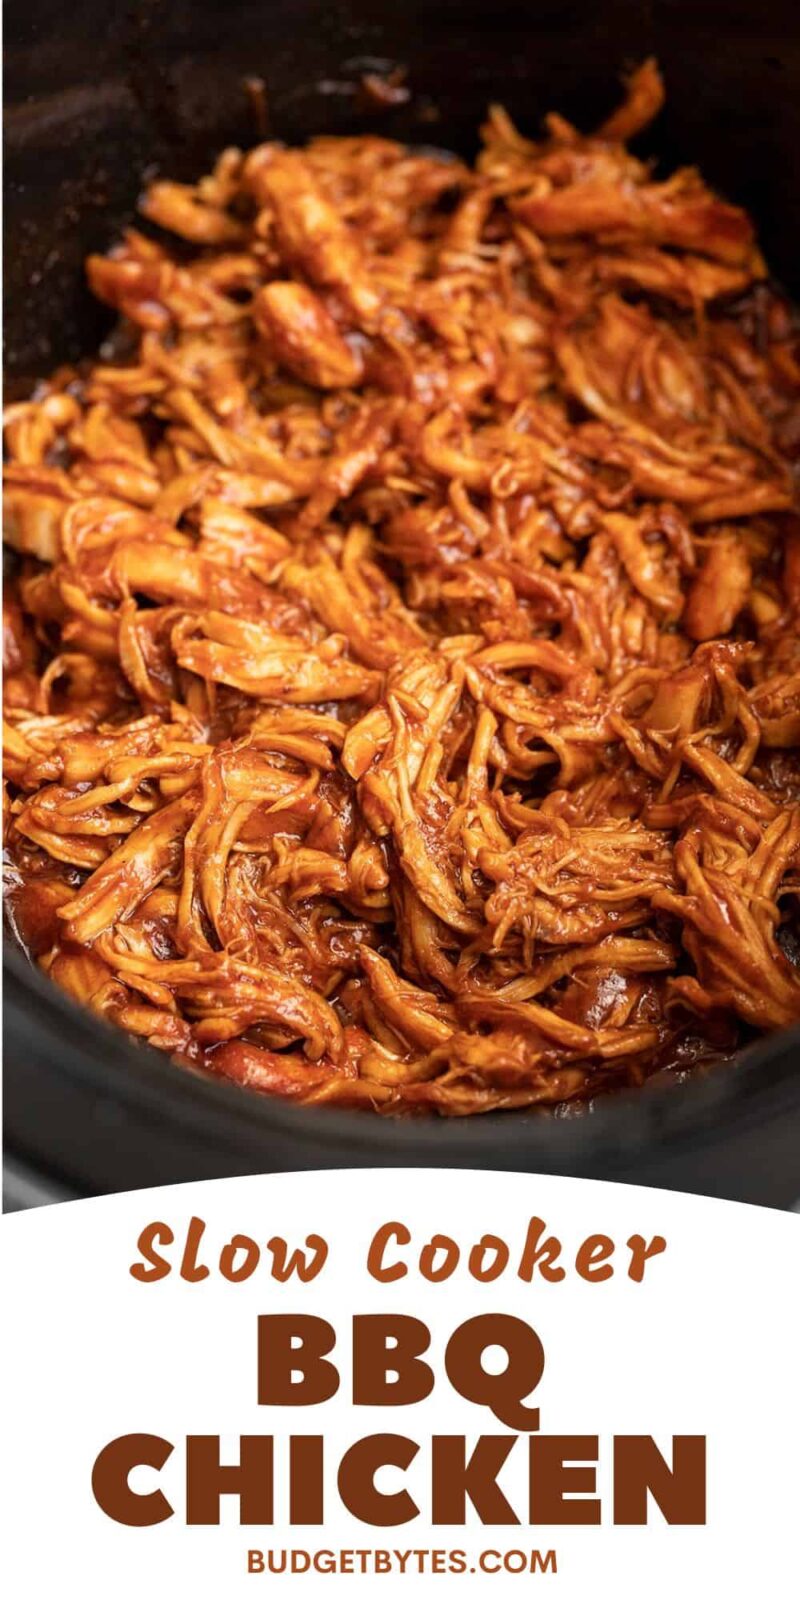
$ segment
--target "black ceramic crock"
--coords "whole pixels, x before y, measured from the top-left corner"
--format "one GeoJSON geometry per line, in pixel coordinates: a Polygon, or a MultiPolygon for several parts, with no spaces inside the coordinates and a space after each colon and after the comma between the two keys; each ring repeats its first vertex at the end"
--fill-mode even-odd
{"type": "MultiPolygon", "coordinates": [[[[457,0],[129,0],[6,0],[6,388],[95,349],[108,323],[85,289],[81,262],[88,251],[105,247],[132,216],[144,175],[157,168],[172,176],[198,176],[224,144],[366,130],[469,154],[487,103],[499,99],[531,131],[550,108],[589,128],[611,109],[620,69],[653,53],[668,81],[668,106],[643,146],[667,166],[697,161],[714,184],[754,213],[774,272],[800,297],[800,22],[795,0],[457,0]],[[406,67],[410,99],[388,111],[368,102],[359,87],[363,73],[406,67]],[[265,97],[245,84],[263,79],[265,97]]],[[[20,1205],[191,1179],[304,1168],[396,1165],[509,1169],[636,1182],[779,1206],[800,1199],[800,1031],[773,1037],[703,1081],[615,1096],[579,1118],[508,1115],[461,1121],[399,1122],[358,1114],[293,1107],[189,1074],[81,1012],[51,985],[5,940],[5,1129],[9,1204],[20,1205]]]]}

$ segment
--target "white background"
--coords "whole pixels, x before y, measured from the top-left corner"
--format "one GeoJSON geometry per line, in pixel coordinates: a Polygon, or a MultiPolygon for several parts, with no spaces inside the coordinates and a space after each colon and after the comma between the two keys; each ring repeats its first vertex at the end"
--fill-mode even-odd
{"type": "MultiPolygon", "coordinates": [[[[627,1186],[515,1175],[392,1170],[275,1176],[167,1188],[63,1205],[4,1218],[4,1560],[13,1599],[162,1600],[177,1593],[228,1600],[294,1588],[310,1596],[342,1593],[347,1583],[371,1598],[375,1576],[255,1576],[246,1573],[247,1548],[372,1548],[557,1549],[558,1575],[384,1576],[379,1594],[523,1595],[531,1585],[562,1600],[716,1594],[794,1600],[800,1591],[796,1538],[800,1497],[800,1390],[796,1313],[800,1220],[782,1213],[627,1186]],[[674,1433],[707,1433],[709,1500],[706,1528],[667,1527],[654,1507],[649,1526],[564,1528],[432,1528],[423,1516],[402,1529],[376,1530],[349,1517],[335,1496],[335,1468],[346,1445],[375,1430],[406,1434],[423,1444],[407,1485],[424,1506],[431,1433],[506,1433],[491,1413],[456,1396],[444,1377],[440,1351],[458,1322],[491,1309],[532,1322],[545,1346],[546,1369],[537,1393],[543,1433],[598,1433],[608,1461],[613,1433],[651,1433],[668,1457],[674,1433]],[[278,1481],[282,1456],[278,1434],[324,1432],[330,1483],[324,1528],[241,1529],[229,1496],[220,1528],[187,1528],[182,1519],[182,1441],[188,1433],[224,1434],[231,1462],[241,1433],[275,1433],[278,1481]],[[414,1272],[395,1285],[378,1285],[364,1271],[369,1240],[381,1221],[402,1220],[420,1248],[435,1230],[449,1234],[467,1249],[486,1231],[520,1247],[532,1215],[541,1216],[564,1245],[565,1282],[522,1284],[511,1269],[493,1285],[476,1284],[463,1266],[447,1284],[429,1285],[414,1272]],[[140,1230],[153,1219],[168,1222],[179,1239],[193,1213],[209,1223],[202,1256],[211,1266],[233,1231],[264,1241],[278,1233],[297,1246],[313,1231],[326,1237],[332,1249],[324,1272],[312,1284],[275,1284],[264,1265],[247,1283],[185,1283],[178,1275],[144,1286],[129,1275],[140,1230]],[[392,1310],[420,1317],[431,1327],[436,1386],[430,1399],[414,1407],[358,1411],[350,1404],[347,1358],[351,1314],[392,1310]],[[256,1404],[256,1318],[261,1312],[294,1310],[322,1315],[337,1326],[342,1384],[323,1408],[275,1411],[256,1404]],[[127,1529],[107,1519],[93,1500],[89,1476],[102,1445],[128,1431],[157,1433],[177,1445],[159,1480],[177,1515],[154,1529],[127,1529]],[[582,1238],[597,1231],[619,1241],[617,1273],[606,1283],[587,1284],[568,1264],[582,1238]],[[666,1235],[668,1250],[648,1265],[642,1285],[629,1281],[624,1241],[633,1233],[666,1235]]],[[[523,1518],[525,1446],[520,1441],[498,1480],[523,1518]]],[[[597,1488],[610,1508],[610,1473],[600,1466],[597,1488]]]]}

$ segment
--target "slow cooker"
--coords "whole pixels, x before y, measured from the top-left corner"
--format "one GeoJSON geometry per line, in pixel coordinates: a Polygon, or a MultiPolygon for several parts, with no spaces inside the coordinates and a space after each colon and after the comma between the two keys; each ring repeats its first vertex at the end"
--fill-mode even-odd
{"type": "MultiPolygon", "coordinates": [[[[83,257],[106,246],[133,216],[142,178],[155,169],[183,178],[201,174],[224,145],[362,131],[467,153],[489,101],[499,100],[526,131],[553,107],[588,128],[608,112],[622,67],[654,54],[665,74],[669,101],[648,140],[663,167],[696,161],[711,183],[754,214],[768,260],[780,281],[800,297],[800,16],[790,0],[647,0],[504,0],[490,7],[463,0],[386,4],[368,0],[141,0],[110,8],[98,0],[6,0],[6,392],[25,392],[36,377],[95,349],[109,326],[84,285],[83,257]],[[393,107],[368,104],[358,87],[364,74],[404,68],[409,98],[393,107]]],[[[736,1062],[699,1080],[611,1096],[576,1116],[504,1114],[468,1120],[403,1121],[285,1104],[183,1071],[76,1008],[28,962],[9,932],[5,941],[5,1115],[7,1204],[17,1206],[181,1181],[283,1170],[385,1165],[517,1170],[632,1182],[784,1207],[800,1197],[800,1029],[764,1039],[736,1062]]]]}

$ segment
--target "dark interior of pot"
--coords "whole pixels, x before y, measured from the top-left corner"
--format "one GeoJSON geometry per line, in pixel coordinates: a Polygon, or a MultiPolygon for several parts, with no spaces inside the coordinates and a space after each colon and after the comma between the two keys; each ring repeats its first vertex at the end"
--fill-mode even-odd
{"type": "MultiPolygon", "coordinates": [[[[291,143],[317,133],[367,132],[469,154],[488,102],[501,101],[522,130],[533,133],[551,108],[588,129],[609,112],[623,68],[654,53],[667,80],[667,106],[643,144],[664,169],[697,161],[712,184],[753,213],[772,269],[789,290],[799,291],[800,26],[792,0],[719,6],[711,0],[608,0],[605,4],[510,0],[491,8],[465,0],[433,0],[390,7],[372,0],[228,0],[227,4],[148,0],[113,9],[92,0],[65,7],[52,0],[8,0],[6,7],[6,144],[5,316],[7,392],[96,348],[109,324],[86,288],[81,264],[89,251],[105,248],[132,217],[143,178],[155,170],[185,178],[201,174],[221,147],[273,137],[291,143]],[[388,108],[363,93],[363,74],[403,68],[409,98],[388,108]]],[[[271,1105],[192,1078],[106,1030],[55,993],[11,951],[7,1000],[7,1138],[17,1164],[74,1194],[247,1171],[346,1164],[457,1164],[558,1171],[649,1182],[783,1205],[799,1195],[800,1102],[796,1041],[786,1035],[759,1044],[750,1063],[709,1083],[613,1104],[580,1119],[485,1119],[479,1127],[372,1124],[372,1119],[271,1105]]]]}
{"type": "Polygon", "coordinates": [[[789,288],[797,278],[800,193],[793,164],[800,141],[800,29],[792,0],[740,0],[721,9],[713,0],[608,0],[603,4],[510,0],[493,7],[457,0],[388,6],[374,0],[230,0],[230,4],[148,0],[113,9],[91,0],[64,7],[53,0],[12,0],[5,6],[7,123],[6,234],[7,373],[24,378],[92,350],[102,329],[81,273],[86,252],[104,247],[132,215],[144,175],[155,166],[180,178],[199,174],[226,143],[253,143],[265,134],[292,143],[315,133],[376,132],[392,137],[469,153],[489,101],[500,100],[523,129],[533,131],[552,108],[589,129],[614,103],[620,72],[629,64],[655,53],[666,77],[668,103],[648,141],[664,168],[699,160],[709,180],[756,216],[767,258],[789,288]],[[394,108],[367,102],[359,86],[364,72],[404,67],[410,98],[394,108]],[[258,98],[246,84],[256,78],[264,83],[267,124],[258,98]]]}

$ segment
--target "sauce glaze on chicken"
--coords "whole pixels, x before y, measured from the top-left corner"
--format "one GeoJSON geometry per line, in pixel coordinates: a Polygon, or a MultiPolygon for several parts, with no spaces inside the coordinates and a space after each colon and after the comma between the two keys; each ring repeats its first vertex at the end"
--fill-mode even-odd
{"type": "Polygon", "coordinates": [[[79,371],[63,370],[7,413],[6,537],[21,555],[5,607],[7,835],[12,913],[33,956],[68,994],[175,1057],[269,1094],[390,1111],[474,1112],[572,1101],[731,1053],[742,1040],[800,1019],[797,918],[800,883],[800,524],[794,512],[800,437],[800,343],[793,311],[768,281],[748,217],[687,169],[663,180],[626,148],[662,104],[658,69],[648,61],[631,77],[625,102],[591,138],[552,115],[541,143],[522,138],[501,109],[491,110],[476,167],[374,137],[314,139],[306,149],[227,150],[196,188],[157,180],[141,200],[149,227],[87,263],[90,286],[122,319],[114,349],[79,371]]]}

